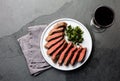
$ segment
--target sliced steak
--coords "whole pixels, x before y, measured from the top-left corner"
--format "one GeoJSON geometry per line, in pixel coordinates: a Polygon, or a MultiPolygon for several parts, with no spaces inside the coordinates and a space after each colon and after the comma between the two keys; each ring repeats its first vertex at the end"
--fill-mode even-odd
{"type": "Polygon", "coordinates": [[[47,50],[47,54],[50,55],[54,54],[52,53],[54,52],[65,42],[64,38],[63,40],[59,42],[49,49],[47,50]]]}
{"type": "Polygon", "coordinates": [[[53,28],[49,33],[48,35],[51,35],[55,33],[62,32],[64,31],[64,28],[59,28],[57,29],[53,28]]]}
{"type": "Polygon", "coordinates": [[[73,65],[74,65],[75,61],[76,61],[77,57],[79,54],[79,53],[82,49],[82,47],[79,47],[75,52],[71,60],[70,64],[73,65]]]}
{"type": "Polygon", "coordinates": [[[57,28],[65,27],[66,29],[67,23],[65,22],[57,22],[54,26],[55,30],[57,28]]]}
{"type": "Polygon", "coordinates": [[[67,46],[67,42],[63,42],[65,43],[53,53],[52,58],[53,62],[55,62],[56,63],[59,57],[62,52],[67,46]]]}
{"type": "Polygon", "coordinates": [[[86,54],[87,48],[83,48],[81,52],[80,53],[78,60],[78,62],[82,62],[86,54]]]}
{"type": "Polygon", "coordinates": [[[63,37],[64,36],[64,32],[60,32],[58,33],[52,34],[54,35],[47,36],[46,41],[48,41],[48,42],[59,37],[63,37]]]}
{"type": "Polygon", "coordinates": [[[66,58],[65,57],[64,65],[68,65],[70,61],[72,56],[73,56],[73,54],[77,49],[77,47],[75,46],[72,48],[71,49],[66,58]]]}
{"type": "Polygon", "coordinates": [[[52,39],[49,43],[48,41],[45,45],[45,48],[49,49],[50,48],[63,39],[63,37],[58,37],[60,38],[57,38],[53,40],[52,39]]]}
{"type": "Polygon", "coordinates": [[[73,45],[72,42],[70,42],[65,49],[60,56],[58,60],[58,64],[61,65],[64,60],[70,49],[73,45]]]}

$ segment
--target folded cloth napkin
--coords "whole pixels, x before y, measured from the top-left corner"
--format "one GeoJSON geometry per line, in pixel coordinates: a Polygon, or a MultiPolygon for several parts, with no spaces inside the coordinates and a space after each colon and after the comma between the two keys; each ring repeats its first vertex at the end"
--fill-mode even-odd
{"type": "Polygon", "coordinates": [[[19,38],[18,41],[22,50],[23,53],[27,62],[27,64],[31,74],[32,75],[36,76],[38,74],[50,68],[51,66],[46,62],[41,53],[40,48],[39,42],[42,32],[47,25],[38,25],[40,26],[36,26],[28,27],[28,32],[30,32],[26,35],[19,38]]]}

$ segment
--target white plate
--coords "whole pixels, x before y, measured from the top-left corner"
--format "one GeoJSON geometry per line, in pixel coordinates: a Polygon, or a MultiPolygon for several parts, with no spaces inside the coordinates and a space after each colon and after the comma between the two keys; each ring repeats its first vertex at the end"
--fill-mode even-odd
{"type": "Polygon", "coordinates": [[[86,62],[89,57],[91,53],[92,47],[92,39],[90,34],[86,27],[81,23],[78,21],[73,19],[67,18],[61,18],[63,19],[59,19],[54,21],[47,26],[43,32],[41,37],[40,44],[40,48],[43,56],[46,61],[52,66],[57,69],[66,71],[73,70],[81,66],[86,62]],[[47,55],[47,49],[43,46],[47,43],[46,42],[45,40],[48,35],[49,32],[57,22],[61,22],[59,21],[64,21],[65,22],[69,25],[75,26],[79,26],[84,32],[83,36],[84,40],[82,44],[80,44],[84,47],[87,47],[87,50],[85,58],[83,62],[82,63],[78,62],[80,63],[77,63],[73,66],[69,64],[69,66],[65,66],[64,64],[61,66],[59,66],[58,62],[57,64],[52,61],[51,57],[47,55]]]}

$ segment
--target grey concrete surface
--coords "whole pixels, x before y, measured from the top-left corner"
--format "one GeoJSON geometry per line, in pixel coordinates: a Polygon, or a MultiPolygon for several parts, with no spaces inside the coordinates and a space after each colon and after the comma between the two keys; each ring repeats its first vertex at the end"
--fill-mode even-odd
{"type": "Polygon", "coordinates": [[[72,1],[70,0],[0,0],[0,37],[11,34],[17,31],[23,26],[29,22],[33,20],[39,16],[43,15],[47,15],[53,13],[57,10],[67,2],[72,1]]]}
{"type": "Polygon", "coordinates": [[[120,18],[120,7],[119,5],[120,1],[118,0],[76,0],[68,2],[67,2],[55,12],[50,14],[37,17],[36,19],[25,25],[18,31],[15,33],[8,36],[1,37],[0,40],[0,81],[46,81],[50,80],[48,81],[119,81],[120,79],[120,49],[119,51],[120,45],[120,22],[119,24],[120,18]],[[90,32],[92,36],[93,42],[93,50],[90,57],[86,63],[81,67],[75,70],[67,72],[57,70],[53,68],[50,69],[44,72],[36,77],[30,76],[29,71],[27,67],[26,62],[19,45],[17,41],[18,38],[26,34],[27,32],[27,27],[30,26],[42,24],[48,24],[54,20],[62,17],[66,17],[73,18],[81,22],[87,27],[90,32]],[[114,9],[115,15],[115,21],[113,25],[105,31],[101,33],[97,33],[93,31],[90,25],[90,22],[94,9],[100,5],[102,5],[100,4],[109,6],[114,9]]]}

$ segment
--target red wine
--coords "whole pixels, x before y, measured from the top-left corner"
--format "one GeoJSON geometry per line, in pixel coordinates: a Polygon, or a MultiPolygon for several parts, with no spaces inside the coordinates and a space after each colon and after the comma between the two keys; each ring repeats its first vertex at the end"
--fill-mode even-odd
{"type": "Polygon", "coordinates": [[[99,25],[105,27],[103,26],[107,26],[110,25],[113,21],[114,17],[114,13],[113,13],[112,9],[109,8],[105,6],[101,6],[103,7],[99,7],[95,12],[95,16],[94,14],[95,18],[95,23],[99,25]]]}

